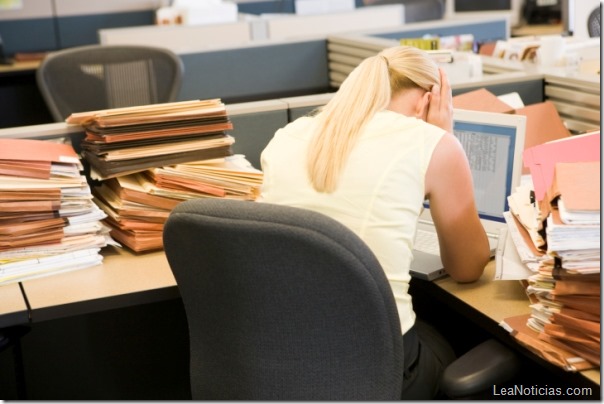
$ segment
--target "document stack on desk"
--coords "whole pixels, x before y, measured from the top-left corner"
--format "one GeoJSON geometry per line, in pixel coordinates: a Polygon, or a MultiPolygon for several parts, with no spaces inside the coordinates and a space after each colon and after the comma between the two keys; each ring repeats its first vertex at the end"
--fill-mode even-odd
{"type": "Polygon", "coordinates": [[[232,154],[231,146],[235,140],[224,132],[233,128],[227,116],[224,104],[218,99],[177,102],[135,107],[120,108],[71,114],[67,119],[68,123],[83,125],[87,135],[82,143],[83,157],[91,165],[91,178],[102,180],[159,166],[222,157],[232,154]]]}
{"type": "Polygon", "coordinates": [[[112,178],[93,188],[96,203],[108,214],[107,222],[111,225],[113,237],[137,252],[163,248],[162,238],[163,226],[171,210],[182,201],[195,198],[221,198],[253,201],[259,196],[262,179],[262,172],[256,169],[241,155],[234,155],[219,159],[207,160],[149,169],[143,172],[112,178]]]}
{"type": "Polygon", "coordinates": [[[527,292],[532,299],[532,314],[511,319],[505,319],[505,323],[520,341],[552,362],[569,370],[581,370],[600,366],[600,315],[601,309],[600,262],[600,132],[595,132],[543,144],[526,150],[524,158],[535,184],[535,213],[533,223],[526,223],[527,228],[533,227],[537,234],[526,238],[536,249],[546,252],[538,263],[536,273],[528,278],[527,292]]]}
{"type": "Polygon", "coordinates": [[[67,121],[83,125],[86,130],[86,137],[82,144],[85,160],[91,164],[91,178],[101,181],[99,186],[93,186],[94,201],[107,215],[106,223],[111,226],[111,236],[137,253],[163,248],[162,233],[164,224],[171,210],[180,202],[187,199],[206,197],[253,200],[257,198],[263,174],[251,166],[244,156],[233,156],[231,149],[234,139],[225,132],[233,127],[227,115],[225,105],[218,99],[170,103],[128,108],[122,108],[73,114],[67,121]]]}
{"type": "Polygon", "coordinates": [[[18,139],[0,139],[0,284],[21,281],[25,279],[85,268],[99,264],[102,260],[99,250],[110,242],[109,229],[100,222],[106,216],[92,201],[92,194],[86,179],[80,172],[82,168],[81,162],[71,145],[40,140],[18,139]]]}

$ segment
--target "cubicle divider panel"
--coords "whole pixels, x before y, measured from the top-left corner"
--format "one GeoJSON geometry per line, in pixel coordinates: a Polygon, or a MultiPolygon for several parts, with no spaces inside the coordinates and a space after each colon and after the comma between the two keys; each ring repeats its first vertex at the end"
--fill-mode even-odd
{"type": "Polygon", "coordinates": [[[245,0],[236,1],[238,8],[238,12],[258,15],[263,14],[274,14],[295,13],[295,4],[294,0],[259,0],[255,1],[245,0]]]}
{"type": "Polygon", "coordinates": [[[239,46],[251,42],[252,38],[250,24],[246,21],[235,21],[216,24],[176,25],[151,25],[102,29],[98,31],[99,40],[101,45],[132,45],[162,47],[169,49],[177,54],[204,52],[204,51],[228,46],[239,46]]]}
{"type": "Polygon", "coordinates": [[[553,102],[562,118],[570,130],[576,133],[594,130],[600,128],[601,122],[601,99],[600,76],[582,74],[584,75],[545,74],[545,98],[553,102]]]}
{"type": "Polygon", "coordinates": [[[326,39],[314,39],[302,41],[288,41],[273,43],[258,44],[180,55],[186,68],[181,91],[178,98],[182,100],[214,98],[220,98],[226,103],[231,103],[271,99],[292,96],[320,93],[329,90],[326,39]]]}
{"type": "Polygon", "coordinates": [[[155,10],[138,11],[103,14],[96,14],[72,16],[59,16],[55,19],[58,31],[58,39],[61,48],[66,48],[100,43],[99,42],[98,31],[101,29],[127,27],[145,25],[153,25],[155,22],[155,10]]]}
{"type": "Polygon", "coordinates": [[[59,45],[57,44],[52,3],[48,0],[44,1],[33,1],[3,2],[4,6],[0,12],[0,36],[3,41],[5,56],[11,56],[15,53],[20,52],[37,52],[57,49],[59,45]]]}
{"type": "Polygon", "coordinates": [[[427,23],[409,24],[399,31],[387,32],[372,35],[383,38],[398,40],[402,38],[420,38],[426,35],[442,37],[468,34],[472,34],[476,42],[492,42],[498,40],[505,40],[509,38],[509,27],[507,19],[503,18],[483,22],[471,21],[465,21],[460,24],[453,22],[448,23],[446,20],[439,23],[427,23]]]}
{"type": "Polygon", "coordinates": [[[326,36],[330,34],[361,31],[399,25],[404,23],[404,8],[402,4],[391,4],[371,7],[365,7],[353,10],[303,15],[287,15],[276,18],[270,18],[264,19],[268,38],[275,40],[301,38],[313,36],[326,36]]]}
{"type": "Polygon", "coordinates": [[[57,40],[57,35],[54,18],[50,16],[49,17],[30,19],[23,19],[3,20],[0,16],[0,35],[4,49],[4,56],[11,57],[16,53],[25,52],[40,52],[53,50],[57,50],[60,46],[57,40]]]}
{"type": "Polygon", "coordinates": [[[493,18],[488,21],[472,21],[450,20],[416,23],[370,31],[357,32],[346,34],[336,34],[328,36],[328,62],[330,82],[331,87],[338,87],[347,76],[362,60],[375,54],[388,47],[398,45],[401,38],[421,37],[425,35],[444,36],[453,35],[472,34],[476,41],[483,42],[500,39],[507,39],[509,30],[507,18],[493,18]]]}
{"type": "Polygon", "coordinates": [[[328,62],[330,85],[335,88],[338,88],[351,71],[363,60],[378,53],[382,50],[392,46],[396,46],[398,42],[391,39],[387,39],[355,34],[344,34],[342,35],[332,35],[327,38],[328,62]]]}
{"type": "Polygon", "coordinates": [[[264,101],[235,104],[227,104],[227,112],[234,128],[228,133],[235,138],[235,142],[232,148],[234,153],[245,155],[246,159],[257,169],[261,169],[260,160],[261,153],[272,138],[277,130],[288,123],[288,113],[287,104],[279,100],[264,101]]]}
{"type": "Polygon", "coordinates": [[[333,97],[334,93],[324,93],[305,96],[284,98],[280,99],[288,105],[288,120],[291,122],[303,116],[310,114],[318,108],[324,105],[333,97]]]}
{"type": "Polygon", "coordinates": [[[536,76],[516,77],[510,77],[510,79],[499,83],[494,83],[487,79],[480,82],[476,85],[453,86],[452,90],[453,96],[482,88],[485,88],[497,96],[515,92],[519,95],[525,105],[530,105],[544,101],[544,82],[542,76],[538,75],[536,76]]]}

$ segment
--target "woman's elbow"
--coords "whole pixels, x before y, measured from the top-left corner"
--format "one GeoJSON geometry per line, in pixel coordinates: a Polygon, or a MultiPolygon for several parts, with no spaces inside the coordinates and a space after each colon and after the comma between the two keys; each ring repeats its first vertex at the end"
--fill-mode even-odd
{"type": "Polygon", "coordinates": [[[490,255],[488,249],[484,252],[479,252],[481,253],[466,256],[466,259],[450,271],[448,271],[452,279],[460,283],[469,283],[477,281],[482,275],[487,264],[489,263],[490,255]]]}

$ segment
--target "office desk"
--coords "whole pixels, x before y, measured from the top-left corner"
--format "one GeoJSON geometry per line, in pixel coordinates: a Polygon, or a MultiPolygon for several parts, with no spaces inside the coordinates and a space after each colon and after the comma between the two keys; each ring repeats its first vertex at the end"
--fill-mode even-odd
{"type": "Polygon", "coordinates": [[[0,65],[0,75],[11,74],[19,72],[25,72],[30,73],[36,70],[40,63],[39,59],[34,61],[15,62],[11,64],[4,65],[0,65]]]}
{"type": "Polygon", "coordinates": [[[569,379],[569,385],[583,385],[599,387],[600,383],[600,370],[589,370],[578,373],[567,372],[550,364],[516,343],[507,332],[499,324],[504,318],[530,313],[529,301],[522,285],[517,281],[494,281],[495,261],[491,260],[487,266],[481,278],[475,283],[465,284],[457,283],[447,276],[434,282],[414,281],[413,286],[429,296],[441,301],[465,318],[469,318],[489,334],[517,348],[529,357],[557,374],[569,379]]]}
{"type": "Polygon", "coordinates": [[[102,265],[76,271],[23,282],[23,288],[29,302],[32,322],[37,322],[64,317],[96,312],[160,301],[179,297],[175,281],[163,251],[136,255],[124,249],[109,247],[103,250],[104,261],[102,265]]]}
{"type": "MultiPolygon", "coordinates": [[[[136,255],[125,249],[107,248],[103,250],[104,264],[95,267],[23,282],[23,289],[29,301],[32,330],[23,341],[28,391],[32,399],[152,399],[188,399],[188,335],[185,315],[175,282],[163,251],[136,255]],[[61,361],[63,368],[58,372],[52,361],[61,361]],[[86,377],[92,371],[96,378],[86,377]]],[[[529,312],[528,301],[520,284],[515,281],[491,281],[495,269],[492,261],[480,280],[472,284],[459,284],[447,278],[432,282],[421,282],[421,286],[433,309],[448,308],[458,316],[469,319],[489,337],[495,337],[524,353],[534,368],[548,370],[547,374],[554,374],[569,386],[590,387],[599,394],[599,370],[572,374],[550,365],[519,345],[498,323],[502,318],[529,312]]],[[[23,298],[17,286],[0,288],[1,305],[0,319],[18,313],[24,315],[23,298]]]]}
{"type": "Polygon", "coordinates": [[[20,287],[19,283],[7,284],[9,285],[0,286],[0,328],[9,327],[9,326],[25,324],[29,322],[29,315],[27,305],[20,287]]]}
{"type": "MultiPolygon", "coordinates": [[[[163,251],[136,255],[124,249],[106,248],[103,253],[104,257],[103,265],[78,271],[23,282],[23,289],[27,296],[31,309],[31,318],[33,323],[53,319],[178,298],[179,296],[175,281],[163,251]]],[[[490,334],[502,339],[507,339],[510,335],[498,324],[505,318],[530,312],[528,300],[521,284],[516,281],[492,281],[496,265],[493,260],[487,266],[483,275],[477,282],[469,284],[460,284],[448,277],[432,282],[421,282],[421,289],[443,300],[455,310],[465,317],[471,318],[490,334]]],[[[23,314],[23,299],[17,287],[5,292],[15,308],[8,308],[8,302],[3,298],[8,314],[23,314]]],[[[595,384],[600,384],[600,370],[590,370],[580,374],[595,384]]]]}

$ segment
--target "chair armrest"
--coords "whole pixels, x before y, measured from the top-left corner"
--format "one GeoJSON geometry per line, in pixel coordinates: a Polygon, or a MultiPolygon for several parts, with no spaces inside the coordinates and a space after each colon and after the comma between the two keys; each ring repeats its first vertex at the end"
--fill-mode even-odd
{"type": "Polygon", "coordinates": [[[441,381],[441,390],[450,398],[457,398],[468,397],[491,388],[491,386],[507,382],[517,373],[520,367],[520,362],[515,353],[494,339],[489,339],[469,351],[457,359],[446,368],[441,381]]]}

